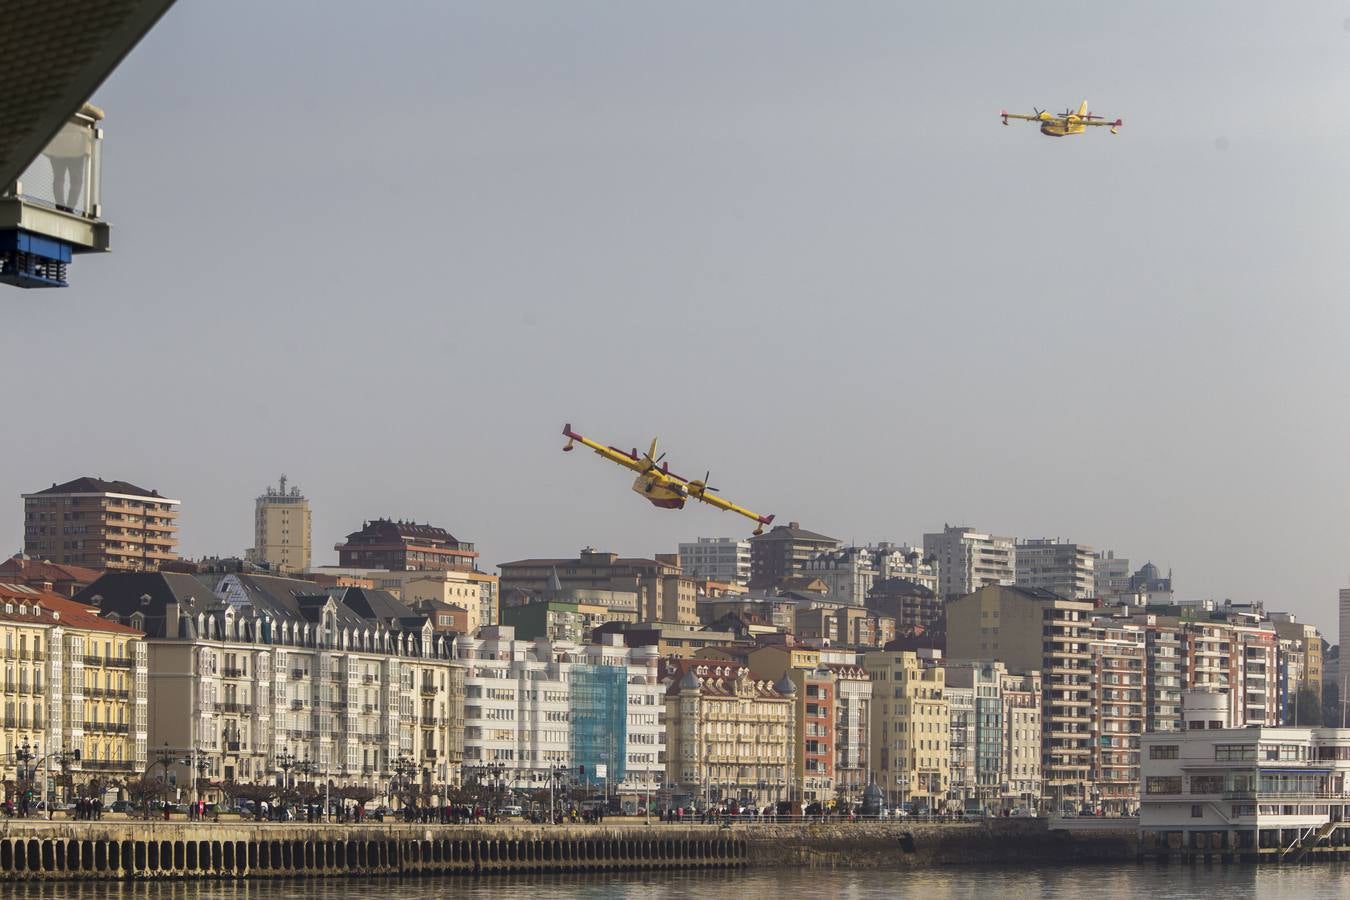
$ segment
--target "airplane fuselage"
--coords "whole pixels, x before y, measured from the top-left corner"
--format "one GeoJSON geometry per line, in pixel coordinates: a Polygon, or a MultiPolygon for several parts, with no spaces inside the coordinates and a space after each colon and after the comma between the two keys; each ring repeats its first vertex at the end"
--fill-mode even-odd
{"type": "Polygon", "coordinates": [[[687,489],[681,484],[662,475],[659,470],[650,470],[637,476],[631,488],[655,506],[662,508],[681,509],[685,506],[688,495],[687,489]]]}
{"type": "Polygon", "coordinates": [[[1058,120],[1042,121],[1040,130],[1043,135],[1053,137],[1061,137],[1069,135],[1081,134],[1086,131],[1086,126],[1075,123],[1071,118],[1069,122],[1058,120]]]}

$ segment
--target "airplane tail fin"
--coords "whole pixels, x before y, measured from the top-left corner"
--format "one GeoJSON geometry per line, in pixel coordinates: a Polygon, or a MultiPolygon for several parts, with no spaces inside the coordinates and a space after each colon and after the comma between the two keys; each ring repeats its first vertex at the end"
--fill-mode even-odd
{"type": "Polygon", "coordinates": [[[1077,115],[1081,117],[1085,117],[1089,111],[1088,106],[1088,102],[1086,99],[1081,102],[1079,109],[1078,107],[1077,115]]]}

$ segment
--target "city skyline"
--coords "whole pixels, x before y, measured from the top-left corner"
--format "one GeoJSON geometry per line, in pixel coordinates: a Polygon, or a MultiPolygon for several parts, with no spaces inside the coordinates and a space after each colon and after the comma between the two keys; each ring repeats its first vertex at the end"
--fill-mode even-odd
{"type": "Polygon", "coordinates": [[[1024,538],[1059,535],[1177,571],[1181,593],[1268,603],[1335,633],[1334,599],[1349,580],[1343,515],[1350,493],[1338,456],[1350,439],[1338,362],[1349,325],[1337,259],[1346,222],[1345,121],[1324,113],[1350,100],[1341,62],[1350,45],[1343,8],[1318,1],[1293,14],[1255,2],[1101,8],[1042,3],[981,11],[860,4],[846,14],[798,3],[685,9],[584,4],[402,5],[373,21],[359,5],[175,6],[92,99],[107,111],[103,195],[115,252],[81,259],[65,292],[7,292],[0,348],[28,429],[0,469],[1,548],[21,547],[18,495],[79,474],[126,479],[182,500],[183,554],[241,553],[250,546],[253,498],[283,470],[313,499],[316,554],[363,520],[382,515],[437,523],[477,543],[488,563],[595,547],[646,555],[701,535],[743,536],[719,512],[646,509],[615,473],[562,455],[557,432],[564,421],[624,446],[660,436],[678,472],[702,473],[746,505],[848,541],[912,540],[948,521],[1024,538]],[[1079,103],[1126,120],[1121,132],[1056,141],[998,123],[997,110],[1079,103]],[[1094,37],[1040,54],[1046,25],[1094,37]]]}

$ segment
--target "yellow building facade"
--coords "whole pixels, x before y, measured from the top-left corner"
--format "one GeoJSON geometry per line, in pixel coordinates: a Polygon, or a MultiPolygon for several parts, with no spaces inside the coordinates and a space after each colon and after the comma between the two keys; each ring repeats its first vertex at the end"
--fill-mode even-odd
{"type": "Polygon", "coordinates": [[[866,654],[864,665],[873,682],[871,755],[876,784],[892,802],[911,805],[916,809],[940,810],[945,807],[950,781],[950,715],[945,693],[945,670],[939,665],[929,665],[912,651],[880,651],[866,654]]]}

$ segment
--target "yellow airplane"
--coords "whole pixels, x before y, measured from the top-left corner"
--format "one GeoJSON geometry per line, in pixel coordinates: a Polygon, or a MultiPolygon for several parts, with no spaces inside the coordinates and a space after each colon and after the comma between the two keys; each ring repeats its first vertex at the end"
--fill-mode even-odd
{"type": "Polygon", "coordinates": [[[1107,126],[1114,135],[1123,124],[1121,119],[1109,121],[1088,112],[1088,104],[1085,99],[1076,112],[1066,109],[1063,115],[1056,115],[1034,108],[1034,114],[1020,114],[1001,111],[1000,115],[1005,126],[1009,124],[1009,119],[1014,119],[1039,122],[1041,133],[1046,136],[1059,137],[1084,133],[1088,126],[1107,126]]]}
{"type": "Polygon", "coordinates": [[[657,507],[681,510],[690,497],[725,511],[730,511],[746,517],[758,523],[753,534],[762,534],[764,526],[773,522],[774,515],[762,516],[713,494],[717,489],[708,485],[708,474],[701,480],[685,479],[669,471],[669,464],[660,462],[666,454],[656,455],[657,440],[653,439],[648,451],[640,457],[636,448],[626,452],[617,448],[597,443],[573,431],[570,423],[564,426],[563,433],[568,439],[563,451],[572,451],[575,442],[579,442],[608,460],[639,473],[631,488],[657,507]]]}

